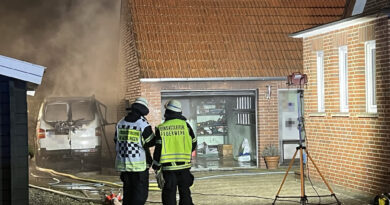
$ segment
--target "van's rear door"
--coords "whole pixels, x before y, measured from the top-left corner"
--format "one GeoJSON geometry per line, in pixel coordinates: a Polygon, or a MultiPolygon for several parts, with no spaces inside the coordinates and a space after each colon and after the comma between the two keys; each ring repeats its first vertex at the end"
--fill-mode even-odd
{"type": "Polygon", "coordinates": [[[78,101],[71,102],[71,115],[74,128],[70,134],[71,138],[71,150],[80,150],[93,149],[100,145],[100,136],[96,136],[96,130],[100,125],[100,120],[101,120],[97,114],[96,106],[94,102],[90,100],[82,100],[78,101]]]}
{"type": "Polygon", "coordinates": [[[45,106],[44,115],[45,120],[41,123],[41,127],[46,130],[46,137],[40,140],[40,147],[49,150],[68,150],[71,146],[68,126],[66,124],[69,118],[69,104],[65,102],[56,102],[54,103],[49,103],[45,106]]]}

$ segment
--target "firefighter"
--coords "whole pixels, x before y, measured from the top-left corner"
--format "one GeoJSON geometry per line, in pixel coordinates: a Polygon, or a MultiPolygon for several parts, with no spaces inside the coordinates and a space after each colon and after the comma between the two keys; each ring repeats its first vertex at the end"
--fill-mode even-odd
{"type": "Polygon", "coordinates": [[[123,205],[144,205],[148,197],[149,177],[149,169],[152,162],[151,153],[150,155],[149,147],[154,146],[155,140],[155,136],[150,125],[145,117],[149,112],[147,99],[139,97],[134,102],[128,110],[128,114],[117,123],[116,128],[116,133],[114,138],[116,149],[116,159],[115,164],[116,170],[120,172],[120,178],[123,183],[123,205]]]}
{"type": "Polygon", "coordinates": [[[178,186],[180,199],[179,202],[180,205],[193,205],[191,196],[190,187],[193,184],[194,178],[190,171],[191,165],[191,153],[195,150],[197,143],[196,137],[190,125],[186,122],[186,118],[182,114],[181,102],[174,100],[170,100],[165,105],[165,112],[164,116],[165,120],[163,123],[156,127],[155,131],[156,133],[156,144],[153,156],[153,165],[152,167],[157,173],[160,169],[165,182],[162,189],[162,201],[164,205],[176,205],[176,191],[178,186]]]}

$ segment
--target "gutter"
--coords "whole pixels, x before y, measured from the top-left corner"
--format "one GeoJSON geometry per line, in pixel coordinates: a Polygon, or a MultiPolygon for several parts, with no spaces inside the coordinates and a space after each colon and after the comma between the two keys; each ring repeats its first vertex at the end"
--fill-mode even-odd
{"type": "Polygon", "coordinates": [[[141,78],[140,81],[143,82],[151,83],[158,82],[196,82],[215,81],[286,81],[288,77],[238,77],[240,78],[232,77],[217,77],[215,78],[141,78]]]}
{"type": "Polygon", "coordinates": [[[378,12],[379,13],[358,15],[336,21],[311,28],[301,31],[290,34],[289,37],[296,38],[304,38],[322,34],[349,27],[359,24],[366,23],[381,17],[389,17],[390,13],[390,9],[386,8],[378,12]]]}

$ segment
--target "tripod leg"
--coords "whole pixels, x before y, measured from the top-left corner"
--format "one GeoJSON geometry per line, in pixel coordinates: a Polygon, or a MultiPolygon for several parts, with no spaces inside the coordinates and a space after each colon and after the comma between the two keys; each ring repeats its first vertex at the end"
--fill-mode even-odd
{"type": "Polygon", "coordinates": [[[298,152],[298,148],[295,152],[291,161],[289,164],[289,166],[285,174],[281,184],[274,200],[273,204],[275,204],[276,201],[278,197],[283,186],[285,181],[288,174],[288,173],[292,167],[293,164],[297,153],[298,152]]]}
{"type": "Polygon", "coordinates": [[[301,190],[301,204],[306,204],[306,199],[307,201],[305,194],[304,177],[304,173],[303,156],[303,149],[300,145],[299,151],[300,149],[300,174],[301,190]]]}
{"type": "Polygon", "coordinates": [[[333,196],[337,202],[337,204],[341,205],[341,202],[340,202],[331,188],[322,174],[312,158],[311,157],[309,153],[308,153],[306,149],[306,153],[308,157],[313,164],[320,176],[324,182],[328,189],[331,193],[331,196],[333,196]]]}

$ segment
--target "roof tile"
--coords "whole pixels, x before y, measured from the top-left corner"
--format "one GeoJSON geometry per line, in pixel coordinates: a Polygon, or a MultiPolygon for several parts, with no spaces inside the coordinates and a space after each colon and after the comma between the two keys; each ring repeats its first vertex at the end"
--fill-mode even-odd
{"type": "Polygon", "coordinates": [[[187,78],[196,77],[240,77],[263,76],[283,76],[302,68],[302,49],[300,40],[289,38],[287,34],[339,19],[343,12],[345,0],[312,1],[308,0],[291,1],[275,0],[248,0],[244,1],[238,0],[161,0],[157,1],[151,0],[129,0],[132,9],[130,12],[133,16],[134,30],[136,34],[136,47],[138,51],[142,78],[183,77],[187,78]]]}

